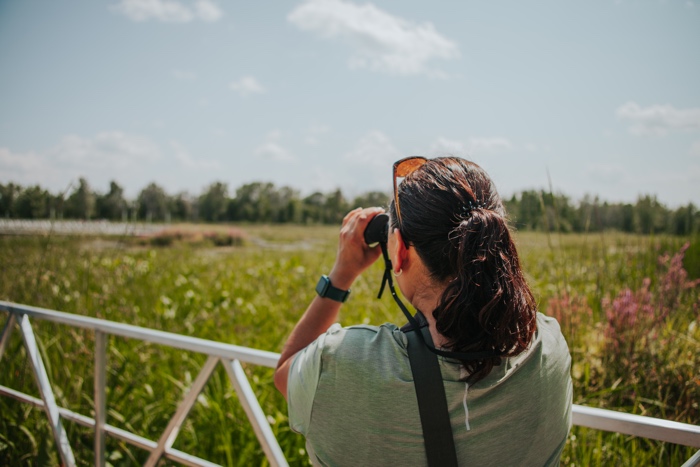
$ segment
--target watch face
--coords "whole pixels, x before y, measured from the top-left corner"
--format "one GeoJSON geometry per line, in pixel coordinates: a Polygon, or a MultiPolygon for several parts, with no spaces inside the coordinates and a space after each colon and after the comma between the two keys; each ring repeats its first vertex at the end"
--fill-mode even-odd
{"type": "Polygon", "coordinates": [[[326,297],[326,294],[328,290],[330,284],[330,280],[327,275],[323,275],[319,280],[319,281],[316,286],[316,291],[320,297],[326,297]]]}

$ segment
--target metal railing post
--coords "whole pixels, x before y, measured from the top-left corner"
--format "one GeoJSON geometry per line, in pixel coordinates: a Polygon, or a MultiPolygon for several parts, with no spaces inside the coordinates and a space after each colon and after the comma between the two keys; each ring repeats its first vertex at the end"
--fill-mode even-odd
{"type": "Polygon", "coordinates": [[[226,370],[257,437],[269,461],[272,466],[288,466],[286,459],[269,424],[245,373],[239,361],[240,360],[228,360],[223,362],[226,370]]]}
{"type": "Polygon", "coordinates": [[[19,319],[20,326],[27,352],[40,393],[45,405],[45,409],[48,417],[50,425],[59,453],[65,466],[74,466],[76,465],[73,453],[65,430],[61,421],[58,407],[55,398],[43,361],[39,352],[35,336],[30,323],[29,318],[25,315],[21,315],[19,319]]]}
{"type": "Polygon", "coordinates": [[[106,413],[106,359],[107,335],[100,331],[95,331],[94,380],[94,400],[95,422],[94,459],[96,467],[105,467],[105,462],[106,434],[105,435],[106,413]]]}

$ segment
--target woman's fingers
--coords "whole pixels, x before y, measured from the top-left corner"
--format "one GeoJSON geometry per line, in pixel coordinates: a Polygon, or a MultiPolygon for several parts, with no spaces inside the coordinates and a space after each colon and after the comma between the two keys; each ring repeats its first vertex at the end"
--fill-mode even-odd
{"type": "Polygon", "coordinates": [[[370,208],[358,208],[350,212],[345,216],[341,230],[341,241],[357,241],[361,247],[366,246],[364,242],[364,231],[372,218],[378,214],[385,211],[379,207],[372,207],[370,208]]]}
{"type": "Polygon", "coordinates": [[[371,248],[364,242],[364,231],[371,219],[379,213],[383,212],[382,208],[375,207],[371,208],[358,208],[348,213],[345,217],[340,231],[338,253],[333,270],[345,284],[351,283],[360,273],[375,261],[381,252],[378,248],[371,248]]]}

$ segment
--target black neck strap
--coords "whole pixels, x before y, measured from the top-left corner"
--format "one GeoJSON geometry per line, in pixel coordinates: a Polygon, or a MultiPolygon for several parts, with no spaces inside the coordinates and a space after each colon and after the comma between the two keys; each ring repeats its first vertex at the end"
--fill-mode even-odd
{"type": "MultiPolygon", "coordinates": [[[[427,460],[429,467],[457,467],[458,463],[445,389],[437,356],[428,350],[428,345],[432,345],[430,334],[427,325],[417,328],[413,328],[405,333],[408,343],[407,350],[415,388],[427,460]]],[[[426,321],[421,313],[417,313],[416,318],[426,321]]]]}

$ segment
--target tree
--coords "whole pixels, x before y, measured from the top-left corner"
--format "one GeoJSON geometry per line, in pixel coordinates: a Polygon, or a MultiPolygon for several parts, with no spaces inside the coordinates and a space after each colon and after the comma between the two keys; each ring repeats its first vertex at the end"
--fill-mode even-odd
{"type": "Polygon", "coordinates": [[[114,181],[111,181],[109,192],[103,196],[97,196],[96,201],[96,209],[98,217],[103,219],[116,220],[120,219],[125,220],[127,216],[127,203],[123,195],[123,188],[114,181]]]}
{"type": "Polygon", "coordinates": [[[634,207],[629,203],[623,205],[621,211],[621,231],[630,233],[634,231],[634,207]]]}
{"type": "Polygon", "coordinates": [[[22,191],[17,198],[16,203],[16,209],[17,217],[24,219],[38,219],[48,217],[48,209],[50,194],[46,191],[42,189],[38,184],[22,191]]]}
{"type": "Polygon", "coordinates": [[[198,220],[198,201],[186,192],[181,192],[171,198],[170,206],[170,210],[172,213],[173,218],[181,221],[198,220]]]}
{"type": "Polygon", "coordinates": [[[323,222],[333,224],[337,224],[341,222],[348,210],[348,205],[340,189],[338,189],[326,196],[323,222]]]}
{"type": "Polygon", "coordinates": [[[209,186],[205,192],[200,196],[199,203],[199,214],[204,221],[213,222],[225,220],[227,212],[228,200],[228,188],[227,184],[220,182],[215,182],[209,186]]]}
{"type": "Polygon", "coordinates": [[[89,220],[94,216],[95,210],[95,195],[86,179],[81,177],[79,180],[79,186],[70,196],[66,202],[66,213],[68,217],[89,220]]]}
{"type": "Polygon", "coordinates": [[[320,192],[314,192],[302,200],[302,222],[307,223],[322,222],[324,215],[325,195],[320,192]]]}
{"type": "Polygon", "coordinates": [[[365,193],[358,196],[353,200],[349,208],[364,207],[372,207],[376,206],[386,208],[388,208],[390,201],[391,197],[387,193],[378,191],[370,191],[372,192],[365,193]]]}
{"type": "Polygon", "coordinates": [[[142,190],[137,198],[139,217],[148,221],[164,221],[169,216],[168,205],[168,197],[163,188],[154,183],[150,183],[147,187],[142,190]]]}
{"type": "Polygon", "coordinates": [[[21,187],[11,182],[6,185],[0,184],[0,215],[6,218],[10,218],[15,216],[15,212],[16,206],[15,207],[16,200],[21,191],[21,187]]]}
{"type": "Polygon", "coordinates": [[[671,214],[671,221],[669,227],[670,233],[677,235],[689,235],[693,234],[695,230],[694,219],[694,215],[696,211],[695,207],[691,202],[687,205],[679,208],[671,214]]]}
{"type": "Polygon", "coordinates": [[[638,199],[635,208],[635,214],[636,232],[644,234],[659,233],[663,231],[666,225],[666,219],[667,209],[657,200],[656,196],[644,195],[638,199]]]}
{"type": "Polygon", "coordinates": [[[272,213],[272,222],[279,223],[295,222],[296,223],[300,222],[302,209],[298,191],[288,186],[285,186],[271,192],[270,206],[272,213]]]}
{"type": "Polygon", "coordinates": [[[235,198],[230,204],[228,210],[232,220],[240,220],[256,222],[270,222],[273,220],[272,211],[272,207],[275,189],[273,183],[253,182],[255,183],[245,184],[237,189],[235,198]]]}
{"type": "Polygon", "coordinates": [[[534,230],[542,226],[542,205],[539,193],[533,190],[522,192],[520,198],[518,205],[517,221],[516,226],[519,228],[534,230]]]}

